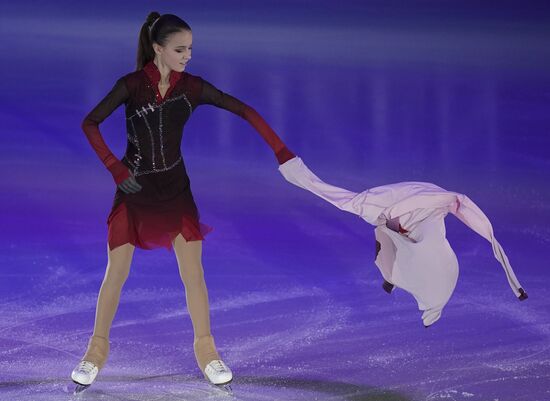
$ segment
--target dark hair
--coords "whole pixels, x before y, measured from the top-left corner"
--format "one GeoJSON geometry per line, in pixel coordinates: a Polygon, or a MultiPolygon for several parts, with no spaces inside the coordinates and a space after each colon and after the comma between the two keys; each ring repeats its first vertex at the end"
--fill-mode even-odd
{"type": "Polygon", "coordinates": [[[155,53],[152,46],[153,42],[157,43],[162,46],[165,46],[168,36],[176,32],[183,31],[191,31],[190,27],[187,23],[177,16],[172,14],[164,14],[161,16],[157,11],[150,12],[141,28],[139,36],[137,55],[136,70],[139,70],[150,61],[154,59],[155,53]]]}

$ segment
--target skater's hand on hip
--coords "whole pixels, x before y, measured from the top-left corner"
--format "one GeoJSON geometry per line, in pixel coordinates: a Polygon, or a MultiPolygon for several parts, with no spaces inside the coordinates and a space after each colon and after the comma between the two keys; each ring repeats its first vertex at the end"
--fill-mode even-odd
{"type": "Polygon", "coordinates": [[[125,180],[117,186],[124,192],[127,193],[134,193],[139,192],[142,188],[142,187],[136,180],[132,173],[130,171],[130,176],[125,180]]]}

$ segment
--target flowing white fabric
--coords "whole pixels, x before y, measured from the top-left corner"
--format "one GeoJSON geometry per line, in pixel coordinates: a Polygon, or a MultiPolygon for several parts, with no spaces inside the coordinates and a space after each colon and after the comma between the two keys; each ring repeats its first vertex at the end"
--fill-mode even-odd
{"type": "Polygon", "coordinates": [[[422,318],[425,326],[429,326],[440,318],[441,312],[453,293],[458,276],[458,260],[446,238],[444,219],[449,212],[491,243],[495,257],[501,264],[506,274],[510,286],[517,297],[521,300],[526,299],[527,295],[516,277],[504,251],[494,236],[492,226],[489,220],[479,207],[464,194],[448,191],[434,184],[425,182],[402,182],[376,187],[357,193],[325,183],[306,166],[300,157],[295,157],[280,165],[279,170],[286,180],[295,185],[311,192],[342,210],[358,215],[370,224],[375,226],[375,236],[381,247],[375,262],[385,280],[413,295],[423,313],[422,318]],[[408,232],[403,234],[389,228],[397,223],[408,232]]]}

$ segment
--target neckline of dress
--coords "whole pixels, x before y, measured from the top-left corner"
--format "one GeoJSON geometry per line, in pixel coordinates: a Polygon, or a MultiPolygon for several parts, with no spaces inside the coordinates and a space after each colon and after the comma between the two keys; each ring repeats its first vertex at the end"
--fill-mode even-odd
{"type": "Polygon", "coordinates": [[[175,85],[179,80],[183,73],[178,71],[172,70],[170,71],[169,82],[169,87],[166,92],[164,96],[165,97],[161,96],[160,91],[158,87],[158,83],[160,82],[161,75],[159,70],[155,63],[151,59],[143,68],[146,74],[154,88],[153,88],[157,102],[160,103],[164,101],[169,95],[172,91],[175,85]]]}

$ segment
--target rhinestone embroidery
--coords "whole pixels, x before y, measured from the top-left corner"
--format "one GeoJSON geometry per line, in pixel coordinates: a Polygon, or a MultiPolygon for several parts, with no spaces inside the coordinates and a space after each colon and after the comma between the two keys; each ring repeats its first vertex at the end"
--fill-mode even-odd
{"type": "Polygon", "coordinates": [[[159,129],[160,145],[162,158],[163,160],[164,168],[166,168],[166,162],[164,153],[163,148],[163,130],[162,113],[163,109],[161,105],[159,108],[159,129]]]}
{"type": "Polygon", "coordinates": [[[144,116],[143,118],[149,132],[151,140],[152,156],[152,165],[154,170],[156,168],[155,157],[155,151],[154,142],[153,133],[151,129],[147,119],[144,116]]]}
{"type": "Polygon", "coordinates": [[[130,142],[135,144],[138,152],[134,155],[135,161],[128,160],[129,164],[133,167],[134,176],[166,171],[171,169],[183,160],[181,156],[171,165],[167,166],[164,152],[163,141],[163,106],[167,103],[176,101],[183,98],[188,106],[189,108],[189,113],[191,114],[193,110],[190,102],[184,92],[176,97],[168,98],[159,105],[153,105],[150,103],[135,110],[135,114],[127,118],[130,121],[134,135],[132,136],[128,134],[128,138],[130,142]],[[133,120],[136,116],[143,119],[148,130],[151,141],[152,153],[152,170],[138,171],[141,163],[142,157],[136,129],[133,120]],[[158,107],[159,111],[159,131],[160,151],[164,168],[157,168],[155,158],[154,135],[148,120],[145,116],[150,112],[154,112],[158,107]]]}
{"type": "Polygon", "coordinates": [[[133,142],[136,147],[138,153],[136,154],[135,155],[135,161],[134,163],[135,167],[133,172],[135,176],[139,167],[141,159],[142,159],[140,147],[138,139],[136,130],[132,119],[130,119],[131,124],[134,135],[134,140],[133,142]]]}
{"type": "Polygon", "coordinates": [[[187,104],[189,108],[190,114],[192,113],[192,107],[190,102],[184,92],[182,94],[178,96],[173,98],[167,99],[164,103],[172,102],[180,99],[183,98],[187,104]]]}
{"type": "Polygon", "coordinates": [[[146,110],[150,110],[153,111],[157,108],[161,108],[164,104],[178,100],[182,98],[184,99],[187,104],[189,108],[190,112],[192,112],[192,106],[185,93],[182,93],[182,94],[176,97],[170,98],[165,100],[162,104],[158,105],[150,105],[152,104],[148,103],[148,107],[146,109],[144,105],[141,109],[136,109],[134,114],[126,119],[130,119],[136,116],[141,117],[149,112],[146,110]]]}
{"type": "MultiPolygon", "coordinates": [[[[169,166],[165,168],[160,169],[156,169],[140,171],[133,175],[137,176],[135,177],[142,175],[167,171],[173,168],[182,161],[182,157],[180,156],[174,163],[169,166]]],[[[134,167],[133,163],[129,160],[128,159],[129,164],[133,167],[134,167]]]]}

